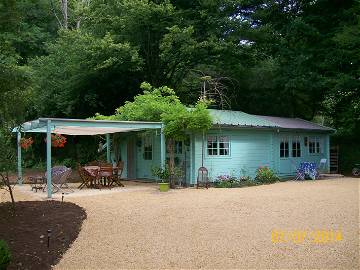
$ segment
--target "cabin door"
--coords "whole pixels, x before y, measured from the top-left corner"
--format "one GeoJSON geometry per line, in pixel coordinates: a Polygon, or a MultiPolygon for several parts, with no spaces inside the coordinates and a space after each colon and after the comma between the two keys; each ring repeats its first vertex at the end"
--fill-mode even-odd
{"type": "Polygon", "coordinates": [[[146,178],[150,179],[153,178],[151,170],[153,163],[153,158],[154,138],[151,134],[147,134],[137,140],[137,164],[136,171],[137,177],[142,178],[146,178]]]}
{"type": "Polygon", "coordinates": [[[281,136],[280,139],[280,173],[284,175],[294,175],[296,172],[296,170],[300,164],[301,160],[302,161],[301,157],[302,155],[301,140],[300,136],[281,136]]]}
{"type": "Polygon", "coordinates": [[[179,168],[182,172],[181,181],[183,186],[187,185],[189,183],[190,175],[190,147],[189,140],[185,140],[183,141],[176,141],[175,144],[175,166],[179,168]]]}

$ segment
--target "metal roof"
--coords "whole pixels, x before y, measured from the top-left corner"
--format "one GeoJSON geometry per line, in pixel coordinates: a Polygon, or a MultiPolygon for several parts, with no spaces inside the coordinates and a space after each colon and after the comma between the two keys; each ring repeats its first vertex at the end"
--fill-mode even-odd
{"type": "Polygon", "coordinates": [[[329,131],[335,131],[334,129],[312,122],[303,119],[297,118],[276,117],[272,116],[262,116],[258,115],[257,117],[261,118],[265,120],[273,122],[281,128],[290,129],[299,129],[310,130],[329,131]]]}
{"type": "Polygon", "coordinates": [[[327,127],[308,121],[298,118],[275,117],[271,116],[265,116],[249,114],[239,111],[221,110],[209,109],[209,112],[213,120],[214,125],[239,127],[266,128],[290,129],[305,130],[320,131],[327,132],[331,132],[335,131],[334,129],[327,127]]]}
{"type": "Polygon", "coordinates": [[[49,122],[51,133],[56,133],[70,135],[91,135],[104,134],[133,131],[149,129],[159,129],[163,126],[161,122],[154,122],[132,121],[118,121],[96,120],[74,119],[52,118],[39,118],[39,119],[23,123],[22,125],[17,127],[13,129],[13,133],[14,132],[22,131],[20,132],[47,133],[47,125],[49,122]]]}
{"type": "Polygon", "coordinates": [[[278,127],[273,123],[271,122],[258,117],[254,115],[248,114],[240,111],[218,110],[210,109],[208,110],[212,118],[214,126],[215,125],[240,126],[245,127],[278,127]]]}

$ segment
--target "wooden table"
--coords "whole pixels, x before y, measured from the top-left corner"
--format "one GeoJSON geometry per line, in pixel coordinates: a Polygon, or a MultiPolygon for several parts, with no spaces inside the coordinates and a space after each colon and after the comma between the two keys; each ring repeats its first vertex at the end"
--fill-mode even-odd
{"type": "Polygon", "coordinates": [[[112,174],[108,172],[105,172],[101,170],[100,166],[90,165],[92,166],[85,166],[83,167],[89,175],[91,177],[90,186],[91,187],[99,188],[107,186],[107,187],[111,187],[113,183],[115,183],[119,186],[124,186],[120,182],[118,178],[119,168],[117,167],[113,167],[112,170],[112,174]],[[116,177],[116,179],[113,178],[116,177]]]}

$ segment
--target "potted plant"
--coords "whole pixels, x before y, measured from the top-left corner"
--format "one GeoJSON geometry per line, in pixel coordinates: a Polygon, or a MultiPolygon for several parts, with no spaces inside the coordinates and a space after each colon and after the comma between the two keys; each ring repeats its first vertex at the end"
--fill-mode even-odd
{"type": "Polygon", "coordinates": [[[165,192],[169,190],[170,186],[169,180],[170,176],[170,172],[167,166],[165,168],[157,167],[153,167],[152,169],[152,173],[153,175],[158,177],[161,181],[159,184],[159,188],[161,192],[165,192]]]}
{"type": "Polygon", "coordinates": [[[28,137],[30,138],[21,138],[19,143],[21,148],[25,150],[28,150],[32,145],[34,141],[33,141],[32,137],[28,137]]]}

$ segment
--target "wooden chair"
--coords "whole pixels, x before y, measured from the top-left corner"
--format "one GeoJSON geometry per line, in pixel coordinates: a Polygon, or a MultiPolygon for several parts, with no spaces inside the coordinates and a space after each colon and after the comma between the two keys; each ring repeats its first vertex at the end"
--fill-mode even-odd
{"type": "Polygon", "coordinates": [[[78,188],[81,189],[85,187],[85,186],[89,188],[90,186],[91,188],[92,181],[93,179],[89,173],[79,164],[77,166],[78,173],[82,181],[78,188]]]}
{"type": "Polygon", "coordinates": [[[198,189],[202,184],[207,190],[209,186],[209,184],[208,172],[207,168],[203,167],[200,167],[198,170],[197,183],[196,185],[198,189]]]}
{"type": "Polygon", "coordinates": [[[101,186],[106,186],[106,182],[108,187],[112,187],[111,186],[114,181],[114,180],[116,177],[113,172],[113,167],[108,165],[104,166],[100,166],[100,168],[98,176],[98,181],[101,188],[101,186]]]}
{"type": "Polygon", "coordinates": [[[89,166],[99,166],[99,161],[93,160],[95,161],[92,161],[86,164],[89,166]]]}
{"type": "Polygon", "coordinates": [[[113,173],[114,177],[113,178],[109,185],[111,186],[115,183],[116,184],[120,187],[124,187],[124,185],[120,182],[121,176],[123,172],[124,167],[124,163],[123,161],[119,161],[117,164],[117,166],[113,168],[113,173]]]}

